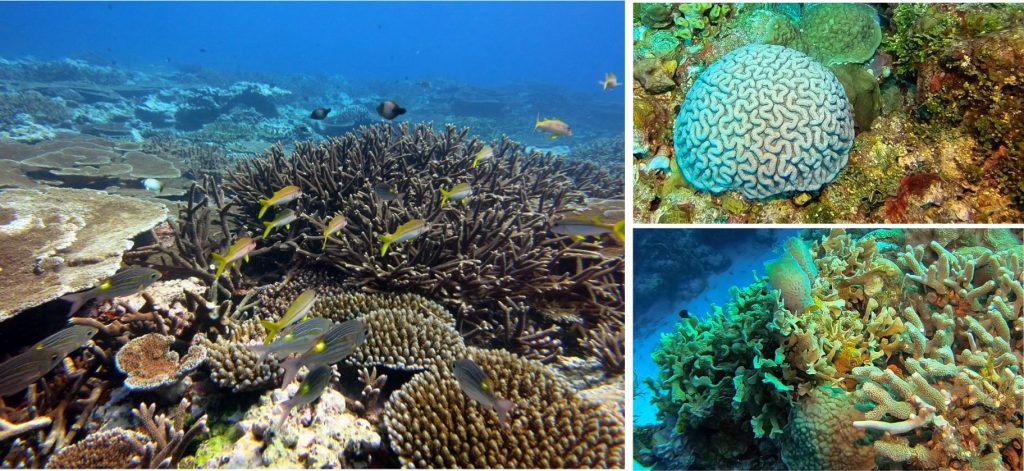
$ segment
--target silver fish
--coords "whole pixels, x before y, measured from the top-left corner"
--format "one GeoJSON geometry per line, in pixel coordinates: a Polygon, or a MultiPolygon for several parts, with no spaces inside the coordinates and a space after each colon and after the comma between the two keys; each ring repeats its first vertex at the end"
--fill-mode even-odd
{"type": "Polygon", "coordinates": [[[63,360],[64,356],[54,348],[30,348],[30,349],[0,364],[0,396],[6,396],[20,392],[42,377],[63,360]]]}
{"type": "Polygon", "coordinates": [[[61,330],[37,343],[33,348],[38,349],[53,349],[62,356],[66,356],[73,351],[87,344],[98,331],[96,327],[78,325],[74,325],[61,330]]]}
{"type": "Polygon", "coordinates": [[[405,193],[398,193],[385,184],[378,184],[373,187],[374,195],[379,199],[383,201],[391,201],[400,200],[404,197],[405,193]]]}
{"type": "Polygon", "coordinates": [[[507,414],[514,407],[514,403],[498,396],[494,393],[492,384],[488,376],[476,363],[469,359],[458,359],[453,362],[453,372],[461,389],[471,398],[486,407],[495,409],[498,415],[499,424],[504,425],[507,419],[507,414]]]}
{"type": "Polygon", "coordinates": [[[321,338],[334,324],[328,319],[322,318],[310,318],[295,325],[275,342],[269,344],[251,345],[247,348],[253,351],[261,353],[261,359],[268,354],[273,354],[279,358],[283,358],[293,353],[301,353],[310,350],[315,342],[321,338]]]}
{"type": "Polygon", "coordinates": [[[280,404],[282,411],[278,424],[279,425],[284,422],[293,408],[311,403],[321,396],[324,390],[329,383],[333,373],[331,366],[327,365],[321,365],[309,372],[294,396],[280,404]]]}
{"type": "Polygon", "coordinates": [[[320,365],[331,365],[344,359],[363,343],[367,335],[367,328],[364,323],[358,320],[350,320],[334,326],[313,344],[311,348],[301,355],[287,360],[281,363],[285,371],[283,386],[290,384],[297,374],[302,365],[310,368],[320,365]]]}
{"type": "Polygon", "coordinates": [[[86,301],[96,298],[110,299],[129,295],[139,292],[157,281],[161,276],[160,272],[150,268],[132,267],[118,272],[109,278],[102,281],[92,288],[82,292],[65,295],[61,299],[72,303],[68,315],[75,313],[86,301]]]}

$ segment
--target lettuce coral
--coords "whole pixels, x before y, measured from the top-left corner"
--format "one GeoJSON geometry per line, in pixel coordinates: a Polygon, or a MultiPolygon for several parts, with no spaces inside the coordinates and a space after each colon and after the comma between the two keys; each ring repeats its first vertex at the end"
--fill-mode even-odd
{"type": "MultiPolygon", "coordinates": [[[[662,337],[662,348],[653,355],[662,372],[654,387],[660,418],[692,447],[696,466],[715,468],[744,465],[740,453],[708,458],[719,440],[723,449],[780,453],[778,457],[793,469],[828,468],[911,467],[969,469],[1019,469],[1024,382],[1024,251],[1018,230],[879,230],[858,236],[835,228],[806,248],[818,276],[810,280],[811,305],[793,311],[762,278],[744,289],[732,288],[732,300],[703,323],[689,318],[678,324],[675,333],[662,337]]],[[[805,273],[799,262],[802,242],[790,241],[783,256],[791,271],[805,273]]]]}

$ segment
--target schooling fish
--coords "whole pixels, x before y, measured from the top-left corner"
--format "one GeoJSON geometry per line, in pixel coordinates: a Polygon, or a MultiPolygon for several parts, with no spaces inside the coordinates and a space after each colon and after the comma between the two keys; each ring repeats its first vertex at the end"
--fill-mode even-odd
{"type": "Polygon", "coordinates": [[[278,426],[286,420],[293,408],[308,404],[320,397],[332,378],[333,371],[330,365],[321,365],[309,372],[300,385],[295,395],[286,401],[281,403],[282,412],[278,422],[278,426]]]}
{"type": "Polygon", "coordinates": [[[287,209],[277,214],[274,220],[261,222],[266,228],[261,238],[265,239],[273,229],[283,226],[288,230],[290,227],[290,223],[294,221],[298,218],[294,211],[287,209]]]}
{"type": "Polygon", "coordinates": [[[469,183],[464,182],[457,184],[448,191],[441,189],[440,192],[442,196],[440,207],[444,206],[447,200],[457,201],[455,202],[463,201],[468,197],[472,195],[472,189],[469,183]]]}
{"type": "Polygon", "coordinates": [[[243,236],[237,240],[234,244],[229,247],[225,254],[211,253],[211,256],[217,265],[217,270],[214,278],[219,279],[225,268],[231,265],[240,259],[244,259],[248,263],[249,253],[256,248],[256,241],[249,237],[243,236]]]}
{"type": "Polygon", "coordinates": [[[396,102],[390,100],[387,100],[380,102],[376,109],[377,113],[385,119],[392,120],[398,116],[405,114],[407,110],[399,106],[396,102]]]}
{"type": "Polygon", "coordinates": [[[384,201],[390,201],[399,200],[404,197],[405,193],[398,193],[385,184],[378,184],[374,186],[373,191],[376,197],[384,201]]]}
{"type": "Polygon", "coordinates": [[[259,322],[268,332],[264,343],[269,344],[280,330],[290,325],[296,321],[304,317],[312,308],[316,300],[316,292],[311,289],[305,291],[298,296],[288,308],[280,320],[276,322],[272,322],[264,320],[259,322]]]}
{"type": "Polygon", "coordinates": [[[156,193],[161,193],[164,187],[163,183],[156,179],[152,178],[149,178],[142,180],[142,186],[148,191],[156,193]]]}
{"type": "Polygon", "coordinates": [[[580,238],[590,236],[599,236],[603,234],[611,232],[613,236],[620,240],[624,240],[624,220],[614,224],[609,224],[603,223],[599,217],[588,219],[582,219],[568,218],[560,220],[552,225],[551,231],[557,234],[568,235],[576,238],[580,238]]]}
{"type": "Polygon", "coordinates": [[[276,206],[288,203],[298,198],[302,195],[302,190],[293,185],[288,185],[275,192],[269,199],[259,199],[259,203],[261,204],[261,208],[258,214],[258,219],[262,218],[268,208],[272,206],[276,206]]]}
{"type": "Polygon", "coordinates": [[[65,356],[54,348],[32,348],[0,364],[0,396],[7,396],[23,390],[54,368],[65,356]]]}
{"type": "Polygon", "coordinates": [[[73,325],[61,330],[37,343],[33,348],[41,350],[46,349],[51,349],[57,351],[61,356],[65,356],[73,351],[86,345],[94,337],[98,330],[97,328],[89,326],[73,325]]]}
{"type": "Polygon", "coordinates": [[[458,359],[453,362],[453,371],[460,387],[469,397],[486,407],[493,408],[497,412],[500,424],[504,425],[506,421],[508,412],[514,407],[514,403],[498,396],[494,393],[492,384],[486,373],[474,362],[469,359],[458,359]]]}
{"type": "Polygon", "coordinates": [[[343,360],[362,344],[367,335],[367,329],[364,323],[358,320],[350,320],[334,326],[321,337],[315,341],[310,349],[302,354],[282,362],[281,366],[285,371],[283,386],[290,384],[302,366],[310,368],[320,365],[331,365],[343,360]]]}
{"type": "Polygon", "coordinates": [[[347,218],[344,216],[339,214],[334,216],[325,227],[324,232],[324,239],[322,249],[323,251],[325,249],[329,236],[332,234],[339,237],[342,229],[347,226],[347,218]]]}
{"type": "Polygon", "coordinates": [[[314,343],[320,339],[334,324],[328,319],[322,318],[311,318],[293,325],[279,340],[269,344],[249,345],[249,349],[261,354],[261,359],[268,354],[274,354],[280,359],[294,353],[302,353],[311,349],[314,343]]]}
{"type": "Polygon", "coordinates": [[[494,151],[491,146],[487,145],[475,154],[471,165],[472,169],[476,167],[480,161],[492,159],[494,155],[494,151]]]}
{"type": "Polygon", "coordinates": [[[132,267],[121,271],[102,281],[92,288],[82,292],[65,295],[61,299],[72,303],[68,315],[75,313],[86,301],[97,298],[110,299],[130,295],[138,292],[149,286],[161,277],[161,273],[150,268],[132,267]]]}
{"type": "Polygon", "coordinates": [[[414,219],[398,227],[394,233],[381,235],[383,243],[381,251],[381,256],[385,255],[389,247],[393,243],[397,243],[407,241],[413,239],[426,232],[430,229],[430,225],[424,219],[414,219]]]}
{"type": "Polygon", "coordinates": [[[602,90],[606,90],[617,87],[622,84],[617,82],[617,76],[613,73],[606,73],[604,80],[599,82],[602,86],[602,90]]]}
{"type": "Polygon", "coordinates": [[[572,135],[572,131],[570,126],[564,122],[556,118],[548,118],[541,120],[538,115],[535,125],[535,130],[539,129],[543,132],[550,133],[550,138],[555,140],[558,136],[571,137],[572,135]]]}
{"type": "Polygon", "coordinates": [[[330,108],[319,107],[312,111],[310,118],[316,120],[322,120],[326,118],[332,109],[330,108]]]}

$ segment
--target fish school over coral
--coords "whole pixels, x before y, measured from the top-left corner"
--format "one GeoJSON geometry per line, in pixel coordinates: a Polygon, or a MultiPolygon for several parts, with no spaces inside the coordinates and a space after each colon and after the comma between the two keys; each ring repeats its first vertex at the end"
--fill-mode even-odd
{"type": "Polygon", "coordinates": [[[625,464],[625,219],[621,124],[624,98],[616,76],[621,49],[621,4],[384,4],[198,4],[128,4],[2,5],[0,12],[19,20],[46,11],[62,35],[87,38],[88,57],[61,50],[65,41],[11,42],[0,53],[0,329],[0,462],[4,467],[53,468],[623,468],[625,464]],[[580,54],[569,68],[550,50],[521,49],[518,37],[566,16],[582,23],[544,34],[567,45],[617,43],[580,54]],[[454,18],[490,18],[474,45],[508,40],[490,78],[464,67],[483,62],[462,38],[463,28],[440,28],[454,18]],[[284,31],[259,56],[279,58],[251,70],[230,61],[252,57],[252,22],[272,17],[284,31]],[[170,23],[151,26],[142,52],[93,29],[137,35],[119,25],[142,14],[170,23]],[[350,69],[338,70],[338,44],[350,45],[354,29],[376,49],[350,69]],[[400,55],[403,68],[385,73],[367,69],[389,55],[400,55]],[[309,24],[326,20],[343,30],[308,37],[309,24]],[[415,43],[394,44],[395,30],[417,31],[415,43]],[[313,54],[323,69],[288,69],[313,54]],[[522,70],[544,71],[543,76],[515,79],[522,70]],[[425,11],[446,19],[424,23],[425,11]]]}

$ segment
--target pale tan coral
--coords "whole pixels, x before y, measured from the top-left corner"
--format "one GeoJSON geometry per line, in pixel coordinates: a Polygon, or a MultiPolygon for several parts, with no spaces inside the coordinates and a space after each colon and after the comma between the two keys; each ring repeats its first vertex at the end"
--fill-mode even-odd
{"type": "Polygon", "coordinates": [[[248,344],[261,343],[267,334],[257,320],[248,320],[233,325],[233,331],[228,335],[209,340],[205,334],[196,335],[192,343],[207,349],[207,363],[211,371],[210,378],[221,387],[230,389],[236,392],[276,387],[280,382],[283,371],[280,367],[278,360],[272,355],[262,357],[248,348],[248,344]]]}
{"type": "Polygon", "coordinates": [[[360,317],[368,329],[367,339],[346,359],[346,363],[360,366],[373,365],[381,365],[399,369],[420,370],[435,364],[445,365],[465,355],[465,347],[461,335],[450,325],[433,316],[429,316],[409,309],[379,309],[360,317]]]}
{"type": "Polygon", "coordinates": [[[418,375],[393,394],[385,409],[385,424],[392,446],[405,467],[459,468],[463,467],[544,468],[618,468],[624,466],[624,422],[621,416],[596,403],[582,401],[568,384],[541,364],[504,351],[489,351],[470,348],[466,352],[491,378],[494,393],[515,403],[505,426],[499,425],[496,413],[468,397],[462,390],[447,366],[434,367],[418,375]]]}
{"type": "Polygon", "coordinates": [[[192,345],[185,356],[179,360],[179,354],[171,350],[171,346],[175,340],[174,336],[151,333],[131,340],[118,351],[115,357],[116,366],[122,372],[128,375],[124,383],[128,388],[136,390],[146,390],[155,389],[172,384],[202,364],[206,358],[206,348],[196,345],[192,345]]]}

